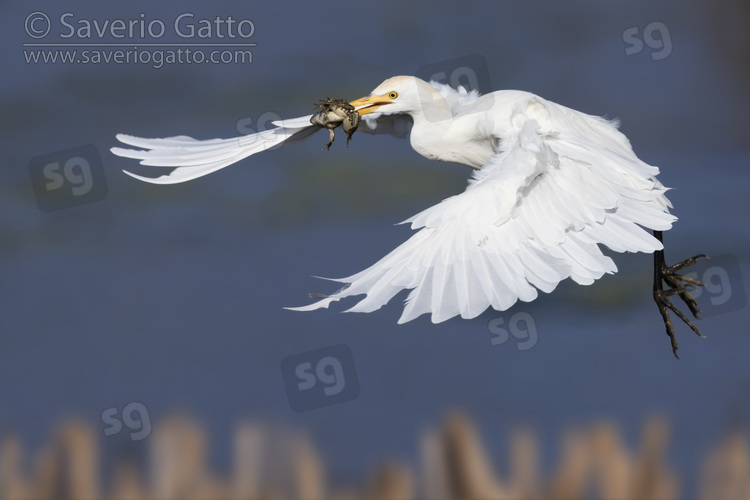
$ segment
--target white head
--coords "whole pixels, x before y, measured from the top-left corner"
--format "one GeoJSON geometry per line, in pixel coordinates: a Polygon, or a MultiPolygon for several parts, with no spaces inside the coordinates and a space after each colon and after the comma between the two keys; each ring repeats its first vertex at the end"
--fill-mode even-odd
{"type": "Polygon", "coordinates": [[[385,114],[402,113],[409,114],[416,120],[430,114],[430,120],[450,118],[450,109],[446,102],[437,90],[419,78],[408,76],[396,76],[386,80],[373,90],[370,95],[356,100],[349,103],[362,115],[376,112],[385,114]]]}

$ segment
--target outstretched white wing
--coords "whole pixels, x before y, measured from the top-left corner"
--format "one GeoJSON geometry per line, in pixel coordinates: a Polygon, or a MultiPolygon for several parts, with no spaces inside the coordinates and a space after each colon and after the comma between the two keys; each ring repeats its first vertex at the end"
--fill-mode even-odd
{"type": "Polygon", "coordinates": [[[669,214],[665,189],[655,178],[659,170],[637,159],[627,139],[610,122],[534,97],[520,102],[512,111],[509,129],[505,123],[499,152],[480,170],[476,171],[465,192],[449,198],[406,221],[418,232],[374,265],[355,275],[336,280],[345,284],[339,291],[308,306],[290,309],[313,310],[350,296],[367,294],[348,311],[369,312],[378,309],[402,289],[411,289],[399,324],[429,312],[434,323],[456,316],[474,318],[490,307],[502,311],[512,306],[517,300],[532,301],[539,291],[550,292],[567,277],[580,284],[590,284],[604,274],[617,271],[614,262],[600,251],[599,243],[619,252],[653,252],[662,246],[646,229],[667,230],[677,218],[669,214]]]}
{"type": "Polygon", "coordinates": [[[232,164],[253,154],[273,148],[282,144],[305,139],[319,129],[310,123],[310,116],[306,116],[272,123],[278,127],[256,133],[229,139],[198,140],[185,136],[151,139],[141,138],[119,133],[116,137],[122,143],[141,149],[110,148],[112,153],[119,156],[141,160],[139,164],[147,166],[175,168],[170,173],[154,178],[137,175],[131,172],[123,171],[128,175],[143,181],[158,184],[171,184],[184,182],[203,176],[232,164]]]}

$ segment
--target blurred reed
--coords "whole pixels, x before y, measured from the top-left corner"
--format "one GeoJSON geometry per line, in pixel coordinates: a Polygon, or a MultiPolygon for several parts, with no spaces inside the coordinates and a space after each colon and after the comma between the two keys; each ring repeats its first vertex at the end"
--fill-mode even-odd
{"type": "MultiPolygon", "coordinates": [[[[663,419],[650,419],[642,429],[641,441],[636,450],[629,450],[615,425],[603,423],[565,433],[562,439],[559,456],[551,472],[545,475],[540,465],[539,444],[533,431],[523,430],[512,434],[507,474],[498,474],[472,422],[464,413],[452,413],[438,427],[425,430],[419,438],[419,467],[395,461],[385,462],[372,471],[365,485],[345,488],[328,483],[323,460],[307,435],[256,422],[243,422],[235,428],[233,461],[227,478],[210,470],[207,435],[199,425],[184,415],[171,416],[156,424],[146,444],[147,455],[142,465],[116,457],[110,470],[102,471],[104,461],[100,448],[101,429],[79,420],[67,420],[56,428],[52,439],[34,456],[27,456],[18,437],[8,432],[0,442],[0,498],[4,500],[46,499],[155,499],[352,498],[404,499],[413,498],[444,499],[561,499],[584,498],[621,499],[672,499],[680,496],[680,481],[665,459],[670,426],[663,419]],[[108,477],[106,489],[102,477],[108,477]]],[[[743,433],[730,434],[710,453],[697,477],[699,498],[707,500],[750,500],[750,451],[743,433]]]]}

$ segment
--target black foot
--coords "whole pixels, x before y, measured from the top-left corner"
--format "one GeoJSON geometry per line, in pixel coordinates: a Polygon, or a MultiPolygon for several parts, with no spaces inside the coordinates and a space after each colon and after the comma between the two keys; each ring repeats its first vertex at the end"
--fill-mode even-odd
{"type": "MultiPolygon", "coordinates": [[[[698,286],[706,286],[701,281],[679,274],[678,271],[695,264],[699,258],[710,259],[706,254],[700,254],[668,267],[665,262],[664,251],[660,250],[654,253],[654,279],[653,296],[665,323],[666,333],[670,337],[673,354],[678,359],[677,351],[678,345],[669,313],[670,309],[699,336],[703,337],[698,329],[688,317],[671,302],[670,296],[678,295],[687,306],[694,318],[699,319],[698,313],[702,312],[698,309],[697,301],[689,291],[698,286]],[[668,288],[664,290],[664,282],[668,288]]],[[[663,243],[661,231],[654,231],[654,236],[663,243]]]]}

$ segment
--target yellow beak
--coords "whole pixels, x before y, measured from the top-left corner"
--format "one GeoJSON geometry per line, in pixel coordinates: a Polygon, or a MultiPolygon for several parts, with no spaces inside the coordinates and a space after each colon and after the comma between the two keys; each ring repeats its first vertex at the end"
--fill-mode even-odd
{"type": "Polygon", "coordinates": [[[379,107],[392,102],[392,99],[386,94],[382,95],[370,95],[350,102],[350,105],[354,106],[356,111],[361,115],[371,113],[377,111],[379,107]]]}

